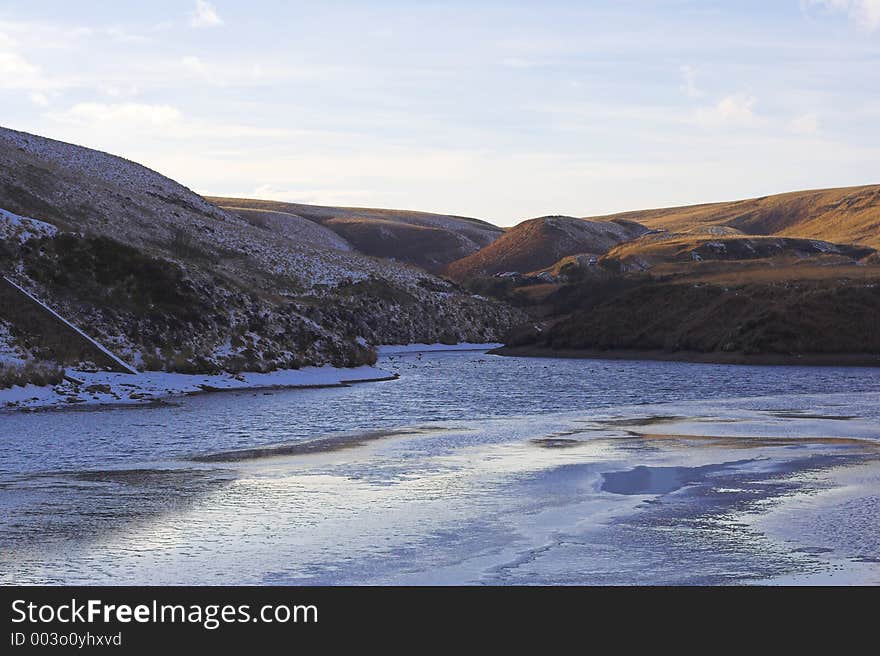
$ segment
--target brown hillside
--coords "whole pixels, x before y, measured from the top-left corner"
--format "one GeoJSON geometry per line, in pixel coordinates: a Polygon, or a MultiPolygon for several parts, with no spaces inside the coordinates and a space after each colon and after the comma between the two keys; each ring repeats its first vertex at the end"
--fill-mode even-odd
{"type": "Polygon", "coordinates": [[[666,265],[665,270],[669,270],[669,265],[678,265],[712,261],[726,262],[764,260],[779,266],[787,266],[798,263],[853,264],[874,254],[875,249],[865,246],[843,245],[821,240],[785,237],[747,236],[734,233],[718,236],[708,235],[699,231],[684,233],[661,232],[646,234],[637,239],[616,246],[602,259],[602,264],[620,271],[642,271],[666,265]]]}
{"type": "Polygon", "coordinates": [[[277,212],[295,215],[323,226],[333,231],[359,252],[378,257],[391,258],[419,266],[431,271],[441,271],[451,262],[470,254],[491,243],[503,233],[502,229],[486,222],[471,218],[412,211],[365,208],[350,208],[315,206],[266,200],[221,198],[217,197],[210,200],[223,207],[277,212]]]}
{"type": "Polygon", "coordinates": [[[525,221],[506,232],[490,245],[471,255],[451,264],[447,270],[450,275],[458,279],[479,275],[492,275],[503,271],[530,272],[550,266],[564,257],[580,253],[603,254],[616,245],[635,238],[647,231],[646,227],[631,221],[593,221],[561,216],[550,216],[525,221]]]}
{"type": "Polygon", "coordinates": [[[837,243],[854,243],[880,248],[880,185],[792,192],[746,200],[679,207],[634,211],[594,218],[594,220],[615,220],[622,219],[636,221],[654,229],[663,229],[680,232],[699,227],[726,226],[750,235],[768,235],[820,239],[837,243]]]}

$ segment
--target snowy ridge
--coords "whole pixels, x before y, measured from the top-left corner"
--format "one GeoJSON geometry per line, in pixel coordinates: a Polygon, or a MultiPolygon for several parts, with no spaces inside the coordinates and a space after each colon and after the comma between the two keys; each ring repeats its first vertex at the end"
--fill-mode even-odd
{"type": "Polygon", "coordinates": [[[65,169],[77,175],[91,177],[113,185],[128,186],[139,186],[164,196],[181,198],[193,204],[198,210],[223,220],[229,217],[182,185],[141,165],[117,156],[76,145],[0,127],[0,140],[6,141],[7,145],[44,160],[63,162],[65,169]]]}

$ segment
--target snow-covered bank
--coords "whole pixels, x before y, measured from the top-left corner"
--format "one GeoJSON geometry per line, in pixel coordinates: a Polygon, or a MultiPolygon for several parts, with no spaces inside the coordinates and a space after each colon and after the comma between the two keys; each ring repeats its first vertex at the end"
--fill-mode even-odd
{"type": "Polygon", "coordinates": [[[383,356],[396,354],[426,352],[441,351],[466,351],[481,350],[486,351],[503,346],[501,343],[463,343],[465,342],[451,345],[438,343],[432,344],[417,343],[401,345],[380,345],[376,347],[378,355],[383,356]]]}
{"type": "Polygon", "coordinates": [[[0,389],[0,410],[40,409],[86,405],[112,405],[145,403],[172,396],[212,391],[269,388],[285,388],[339,386],[352,383],[385,380],[395,377],[392,373],[375,367],[339,368],[325,366],[263,373],[196,375],[160,372],[145,372],[134,375],[110,372],[86,372],[67,370],[67,380],[55,386],[41,386],[31,385],[0,389]]]}

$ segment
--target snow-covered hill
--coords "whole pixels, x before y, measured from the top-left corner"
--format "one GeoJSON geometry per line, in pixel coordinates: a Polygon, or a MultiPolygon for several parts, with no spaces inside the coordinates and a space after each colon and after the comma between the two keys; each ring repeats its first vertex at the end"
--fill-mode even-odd
{"type": "MultiPolygon", "coordinates": [[[[141,368],[199,372],[228,368],[253,370],[325,364],[348,366],[372,362],[370,344],[451,341],[497,341],[520,316],[516,310],[464,293],[452,284],[415,267],[354,252],[333,232],[313,223],[307,235],[278,215],[244,217],[217,207],[183,186],[134,162],[85,148],[0,127],[0,265],[1,271],[121,357],[141,368]]],[[[2,317],[14,325],[15,316],[2,317]]]]}
{"type": "Polygon", "coordinates": [[[490,244],[503,234],[503,229],[479,219],[451,215],[402,210],[318,206],[267,200],[212,197],[208,199],[225,209],[244,208],[290,214],[322,226],[336,234],[357,251],[366,254],[406,262],[434,272],[443,272],[449,263],[473,253],[490,244]]]}

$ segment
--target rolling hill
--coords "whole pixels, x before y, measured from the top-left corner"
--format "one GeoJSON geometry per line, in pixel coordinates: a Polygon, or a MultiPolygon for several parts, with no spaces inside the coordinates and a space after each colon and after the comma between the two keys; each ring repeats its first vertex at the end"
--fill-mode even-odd
{"type": "Polygon", "coordinates": [[[249,223],[266,231],[282,238],[291,240],[301,244],[322,248],[327,248],[345,251],[353,251],[352,246],[343,238],[332,230],[320,224],[295,214],[277,211],[229,206],[224,209],[244,219],[249,223]]]}
{"type": "MultiPolygon", "coordinates": [[[[352,366],[376,359],[370,346],[381,343],[495,341],[521,316],[515,309],[462,292],[449,282],[411,266],[354,252],[336,233],[306,219],[250,207],[240,214],[222,209],[174,181],[133,162],[102,152],[0,127],[0,272],[124,359],[142,369],[190,372],[255,371],[325,364],[352,366]]],[[[39,335],[22,334],[17,303],[0,304],[0,334],[17,341],[22,353],[40,345],[39,335]]]]}
{"type": "Polygon", "coordinates": [[[442,272],[449,263],[472,253],[491,243],[504,232],[501,228],[480,220],[464,217],[412,211],[363,208],[351,208],[316,206],[267,200],[209,197],[210,202],[240,214],[243,209],[269,211],[290,215],[311,221],[331,230],[357,251],[364,254],[406,262],[433,272],[442,272]]]}
{"type": "Polygon", "coordinates": [[[746,200],[628,212],[592,218],[590,220],[626,220],[639,222],[650,228],[681,232],[698,228],[719,227],[731,228],[747,235],[793,237],[822,240],[842,244],[857,244],[880,248],[880,185],[791,192],[746,200]]]}
{"type": "Polygon", "coordinates": [[[552,265],[565,256],[586,253],[601,255],[616,245],[633,239],[645,233],[648,229],[638,223],[627,220],[594,221],[562,216],[548,216],[525,221],[510,229],[491,244],[475,253],[450,264],[447,271],[454,279],[464,279],[475,276],[487,276],[506,271],[523,273],[535,271],[552,265]]]}
{"type": "MultiPolygon", "coordinates": [[[[880,185],[797,192],[733,202],[628,212],[582,220],[586,222],[625,222],[646,227],[639,233],[612,246],[598,258],[572,252],[543,268],[547,277],[499,282],[487,288],[529,309],[535,322],[513,333],[503,353],[515,355],[654,358],[730,362],[849,364],[880,364],[878,283],[880,275],[880,185]]],[[[537,257],[518,261],[501,252],[506,236],[464,261],[483,261],[471,269],[488,274],[517,262],[525,271],[542,261],[537,257]]],[[[541,239],[531,239],[524,250],[542,251],[541,239]]],[[[527,222],[508,232],[515,235],[527,222]]]]}

